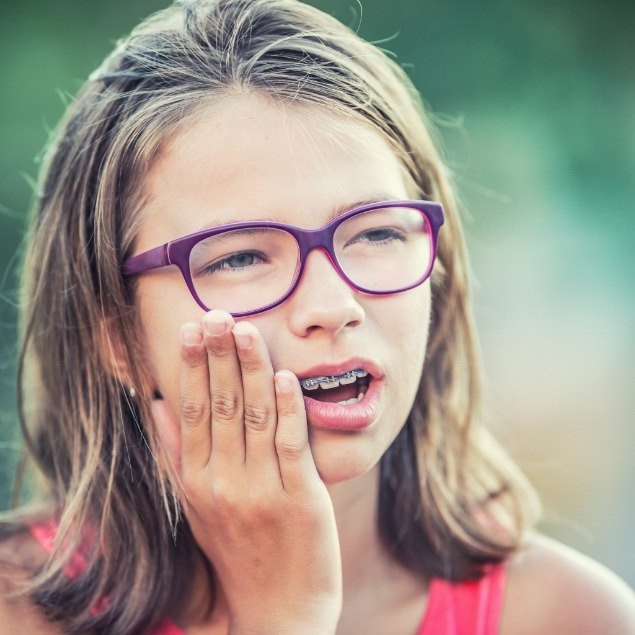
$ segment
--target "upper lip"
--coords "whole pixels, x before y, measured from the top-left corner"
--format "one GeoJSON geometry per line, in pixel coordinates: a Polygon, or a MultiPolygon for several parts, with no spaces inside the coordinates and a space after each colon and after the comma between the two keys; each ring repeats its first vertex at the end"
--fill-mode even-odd
{"type": "Polygon", "coordinates": [[[353,357],[342,361],[316,365],[295,373],[300,381],[308,378],[324,376],[332,376],[342,374],[354,369],[360,368],[365,370],[375,379],[379,379],[383,377],[385,373],[379,364],[367,358],[361,357],[353,357]]]}

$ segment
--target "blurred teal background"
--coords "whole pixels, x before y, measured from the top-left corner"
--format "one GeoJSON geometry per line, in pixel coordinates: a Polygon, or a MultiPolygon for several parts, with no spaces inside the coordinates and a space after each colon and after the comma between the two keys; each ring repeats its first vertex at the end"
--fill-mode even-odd
{"type": "MultiPolygon", "coordinates": [[[[634,240],[635,236],[635,7],[631,1],[540,0],[499,2],[407,0],[364,0],[359,34],[394,53],[413,79],[441,128],[448,161],[457,174],[475,277],[475,308],[487,371],[488,409],[492,427],[540,490],[547,510],[542,530],[606,564],[635,586],[635,460],[634,240]]],[[[0,368],[0,508],[7,508],[19,437],[15,415],[16,259],[42,147],[64,108],[64,102],[121,36],[143,17],[169,3],[156,1],[23,0],[0,8],[0,57],[2,64],[0,151],[0,368]]],[[[359,24],[360,5],[350,0],[312,2],[354,28],[359,24]]]]}

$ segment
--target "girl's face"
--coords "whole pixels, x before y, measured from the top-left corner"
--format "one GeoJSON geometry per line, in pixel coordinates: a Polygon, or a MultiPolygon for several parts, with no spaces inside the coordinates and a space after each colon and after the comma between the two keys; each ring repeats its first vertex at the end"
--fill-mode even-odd
{"type": "MultiPolygon", "coordinates": [[[[324,225],[334,208],[344,211],[365,201],[412,198],[414,193],[404,170],[383,138],[368,126],[349,122],[314,108],[284,108],[251,95],[233,98],[196,121],[169,143],[147,176],[144,191],[146,198],[135,254],[213,224],[269,218],[308,229],[324,225]]],[[[383,389],[376,418],[370,426],[358,431],[327,430],[313,426],[309,417],[309,437],[315,463],[325,484],[340,482],[365,473],[374,467],[401,429],[412,405],[423,367],[431,308],[430,280],[407,292],[384,296],[365,295],[349,287],[333,267],[322,250],[311,251],[298,287],[290,299],[270,311],[243,318],[258,327],[268,348],[274,371],[288,369],[301,376],[314,366],[362,356],[383,369],[383,389]]],[[[175,458],[178,454],[180,360],[178,335],[183,322],[202,320],[203,313],[190,294],[177,267],[147,272],[138,281],[139,309],[147,353],[156,387],[163,395],[164,420],[170,421],[170,430],[161,430],[175,458]]]]}

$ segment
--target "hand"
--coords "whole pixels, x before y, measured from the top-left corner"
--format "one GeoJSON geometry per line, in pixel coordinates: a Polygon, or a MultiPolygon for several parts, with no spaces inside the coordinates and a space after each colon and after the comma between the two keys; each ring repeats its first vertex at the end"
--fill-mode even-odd
{"type": "Polygon", "coordinates": [[[342,605],[341,559],[333,507],[325,486],[319,477],[309,446],[305,408],[299,382],[289,370],[274,373],[265,342],[253,324],[246,322],[235,323],[230,314],[214,309],[203,318],[203,325],[190,323],[183,326],[181,350],[180,476],[183,487],[183,508],[197,542],[214,567],[228,602],[232,632],[283,632],[287,624],[303,625],[305,632],[334,632],[342,605]]]}

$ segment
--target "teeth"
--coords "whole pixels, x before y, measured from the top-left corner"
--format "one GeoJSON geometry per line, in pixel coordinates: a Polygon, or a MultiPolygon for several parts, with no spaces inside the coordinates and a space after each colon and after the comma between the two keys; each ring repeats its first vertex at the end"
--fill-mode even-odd
{"type": "Polygon", "coordinates": [[[365,394],[363,391],[360,391],[357,397],[351,398],[347,400],[338,402],[336,402],[340,405],[351,405],[355,404],[359,402],[364,398],[365,394]]]}
{"type": "Polygon", "coordinates": [[[361,378],[367,376],[368,372],[362,369],[354,369],[340,375],[327,377],[323,376],[319,377],[308,378],[301,381],[301,385],[308,390],[314,390],[320,387],[323,389],[333,388],[339,386],[340,384],[345,385],[354,383],[357,378],[361,378]]]}
{"type": "Polygon", "coordinates": [[[336,402],[340,405],[352,405],[358,403],[362,399],[364,395],[361,393],[355,398],[351,398],[347,400],[338,402],[336,402]]]}

